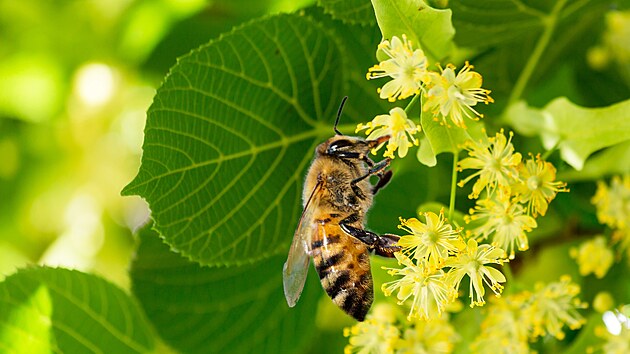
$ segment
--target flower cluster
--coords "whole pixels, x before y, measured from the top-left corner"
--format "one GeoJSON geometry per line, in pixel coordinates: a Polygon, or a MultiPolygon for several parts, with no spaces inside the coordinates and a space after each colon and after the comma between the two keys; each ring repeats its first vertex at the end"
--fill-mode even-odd
{"type": "Polygon", "coordinates": [[[602,223],[610,227],[613,231],[612,236],[612,240],[617,246],[619,252],[626,252],[630,258],[630,175],[621,176],[614,176],[611,180],[609,185],[601,181],[598,182],[597,190],[592,200],[593,203],[596,207],[598,220],[602,223]]]}
{"type": "Polygon", "coordinates": [[[366,320],[344,330],[344,336],[349,337],[349,343],[344,350],[345,354],[358,353],[378,353],[405,354],[426,353],[447,354],[453,352],[455,343],[460,339],[454,328],[445,317],[430,322],[422,321],[403,321],[397,307],[387,303],[379,303],[375,307],[373,312],[367,316],[366,320]]]}
{"type": "Polygon", "coordinates": [[[482,325],[481,333],[472,344],[471,348],[473,353],[532,353],[528,343],[546,335],[551,335],[559,339],[565,338],[563,329],[565,325],[574,330],[579,328],[585,323],[585,319],[578,313],[579,309],[586,308],[586,304],[577,298],[580,288],[567,276],[563,276],[559,281],[545,285],[541,283],[537,284],[534,292],[525,291],[493,300],[487,309],[487,313],[482,325]]]}
{"type": "Polygon", "coordinates": [[[396,292],[399,304],[410,304],[410,309],[408,315],[408,319],[417,318],[428,320],[437,318],[458,298],[458,290],[464,278],[468,278],[471,306],[484,304],[485,284],[498,296],[502,290],[502,283],[506,281],[502,273],[490,265],[502,265],[504,251],[487,244],[478,245],[476,240],[470,239],[466,242],[460,237],[461,229],[453,228],[448,222],[441,211],[439,215],[432,212],[425,212],[423,222],[415,218],[406,220],[402,219],[400,228],[410,233],[401,237],[399,244],[403,249],[395,255],[402,268],[386,268],[390,275],[403,277],[383,284],[382,290],[388,296],[396,292]]]}
{"type": "MultiPolygon", "coordinates": [[[[482,115],[473,107],[482,102],[487,104],[493,102],[488,90],[481,88],[482,78],[480,74],[472,70],[473,66],[466,62],[458,72],[454,65],[450,64],[443,68],[437,65],[438,71],[430,71],[428,59],[421,48],[417,47],[403,33],[402,38],[393,35],[391,40],[384,40],[377,48],[387,59],[368,69],[367,79],[392,78],[378,90],[380,98],[393,102],[411,97],[423,96],[423,111],[431,112],[435,120],[447,126],[449,121],[460,128],[466,128],[464,118],[478,120],[482,115]]],[[[389,114],[376,116],[370,123],[357,125],[356,133],[365,129],[369,140],[386,135],[390,136],[384,156],[394,158],[394,153],[397,149],[399,158],[406,156],[409,146],[418,145],[418,140],[415,136],[420,130],[420,126],[408,119],[406,111],[398,107],[391,110],[389,114]]],[[[383,146],[379,146],[373,151],[374,155],[383,146]]]]}
{"type": "Polygon", "coordinates": [[[523,251],[529,248],[527,234],[538,226],[535,217],[546,214],[549,202],[554,199],[558,192],[567,192],[566,184],[555,180],[556,170],[552,164],[543,160],[540,155],[532,156],[523,163],[521,153],[516,152],[511,142],[512,133],[507,138],[502,130],[485,141],[468,141],[464,147],[469,155],[458,163],[459,172],[467,169],[478,170],[458,183],[461,188],[470,181],[475,180],[469,197],[477,200],[476,205],[464,219],[473,226],[467,231],[468,235],[479,240],[484,240],[492,237],[492,244],[509,253],[509,258],[513,260],[516,249],[523,251]]]}
{"type": "Polygon", "coordinates": [[[614,256],[613,251],[609,248],[605,236],[599,235],[592,239],[584,242],[577,248],[571,248],[570,252],[570,256],[576,260],[579,266],[580,275],[585,276],[589,274],[594,273],[597,278],[603,278],[606,274],[614,262],[614,256]]]}

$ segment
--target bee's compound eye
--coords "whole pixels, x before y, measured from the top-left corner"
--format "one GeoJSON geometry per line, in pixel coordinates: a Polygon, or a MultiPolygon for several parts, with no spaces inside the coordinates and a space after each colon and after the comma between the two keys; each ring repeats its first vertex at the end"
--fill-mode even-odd
{"type": "Polygon", "coordinates": [[[330,144],[327,150],[328,150],[328,153],[333,153],[345,147],[351,146],[353,144],[348,140],[339,140],[330,144]]]}

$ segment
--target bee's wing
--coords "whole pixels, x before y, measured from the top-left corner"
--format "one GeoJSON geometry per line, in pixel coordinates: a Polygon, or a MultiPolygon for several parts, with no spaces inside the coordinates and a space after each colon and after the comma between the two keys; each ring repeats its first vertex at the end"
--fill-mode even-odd
{"type": "Polygon", "coordinates": [[[310,246],[313,234],[317,230],[317,226],[314,222],[314,213],[318,206],[322,188],[322,183],[318,182],[314,188],[305,206],[293,239],[288,256],[283,268],[283,281],[285,297],[289,306],[292,307],[296,304],[302,292],[308,272],[308,268],[310,257],[310,246]]]}

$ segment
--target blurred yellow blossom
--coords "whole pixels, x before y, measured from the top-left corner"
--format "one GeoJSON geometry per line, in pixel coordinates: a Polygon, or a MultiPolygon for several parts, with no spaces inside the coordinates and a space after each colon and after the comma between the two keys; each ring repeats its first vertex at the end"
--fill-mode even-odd
{"type": "Polygon", "coordinates": [[[602,291],[597,294],[593,300],[593,309],[600,313],[604,313],[614,307],[614,300],[612,296],[608,291],[602,291]]]}
{"type": "Polygon", "coordinates": [[[597,278],[603,278],[614,262],[614,255],[612,250],[608,246],[605,237],[600,235],[590,240],[583,242],[579,247],[570,249],[570,256],[576,260],[579,266],[580,275],[585,276],[591,273],[595,274],[597,278]]]}
{"type": "Polygon", "coordinates": [[[522,293],[501,298],[493,298],[485,312],[486,316],[481,325],[481,332],[476,338],[470,346],[472,353],[487,354],[528,354],[533,352],[529,349],[528,338],[528,324],[521,319],[521,309],[529,293],[524,292],[522,293]]]}
{"type": "Polygon", "coordinates": [[[477,198],[484,187],[490,195],[498,186],[509,187],[518,174],[517,167],[520,163],[522,157],[520,153],[514,152],[514,148],[511,143],[512,133],[510,133],[510,139],[506,138],[502,130],[493,137],[488,138],[488,142],[478,141],[468,141],[464,147],[468,152],[469,157],[465,158],[458,163],[459,171],[466,169],[472,169],[479,170],[458,183],[460,187],[474,178],[479,177],[473,186],[472,192],[469,197],[472,198],[477,198]]]}
{"type": "Polygon", "coordinates": [[[367,75],[367,79],[375,79],[389,76],[393,79],[378,90],[381,99],[387,99],[392,102],[398,99],[403,99],[419,93],[422,82],[426,75],[427,59],[422,50],[418,48],[414,49],[410,40],[403,34],[401,40],[398,36],[393,36],[391,41],[385,40],[379,44],[378,49],[384,53],[389,59],[379,63],[369,69],[367,75]]]}
{"type": "Polygon", "coordinates": [[[518,167],[518,179],[514,187],[514,193],[518,196],[519,202],[527,204],[527,212],[535,217],[539,214],[545,216],[549,202],[554,199],[558,192],[564,192],[568,191],[564,182],[556,181],[556,169],[552,164],[541,159],[540,155],[536,155],[535,159],[532,157],[518,167]]]}
{"type": "Polygon", "coordinates": [[[440,270],[430,270],[425,261],[420,261],[416,266],[411,259],[401,253],[394,253],[399,263],[404,266],[402,269],[384,267],[390,275],[397,276],[402,276],[402,278],[382,284],[382,290],[387,297],[397,291],[398,304],[402,304],[411,299],[410,311],[408,315],[409,319],[413,318],[428,319],[438,318],[445,309],[445,305],[455,300],[456,295],[456,291],[446,280],[444,271],[440,270]]]}
{"type": "Polygon", "coordinates": [[[504,283],[506,280],[505,276],[498,270],[486,264],[503,264],[504,251],[487,244],[478,245],[474,239],[468,239],[467,246],[457,257],[451,257],[445,266],[452,267],[448,273],[448,278],[453,283],[455,288],[458,289],[463,278],[466,274],[470,279],[469,294],[471,301],[471,307],[475,305],[482,306],[485,302],[484,297],[485,291],[483,283],[485,282],[498,297],[504,287],[500,283],[504,283]]]}
{"type": "MultiPolygon", "coordinates": [[[[398,149],[398,157],[406,157],[409,147],[420,144],[414,135],[420,131],[420,127],[408,118],[406,112],[398,107],[394,107],[388,114],[376,116],[372,121],[365,124],[357,124],[356,133],[366,128],[367,140],[374,140],[380,137],[388,135],[390,138],[387,143],[387,149],[383,156],[387,157],[394,158],[394,152],[398,149]]],[[[384,144],[373,149],[371,153],[375,154],[384,144]]]]}
{"type": "Polygon", "coordinates": [[[431,88],[426,93],[427,99],[424,105],[423,110],[432,112],[435,118],[441,117],[443,123],[447,124],[447,118],[450,118],[453,123],[459,127],[466,128],[464,117],[475,120],[483,116],[473,108],[477,103],[482,102],[487,104],[494,101],[489,95],[490,91],[481,88],[482,82],[482,77],[479,73],[472,71],[473,66],[466,62],[463,68],[456,75],[456,67],[450,64],[441,70],[441,74],[432,72],[428,75],[430,79],[428,84],[431,88]]]}
{"type": "Polygon", "coordinates": [[[429,266],[436,268],[451,254],[455,253],[457,249],[465,247],[459,236],[460,230],[452,227],[444,217],[442,210],[439,215],[432,212],[423,213],[426,223],[423,223],[416,218],[404,219],[400,219],[401,225],[398,227],[412,234],[410,235],[402,236],[397,244],[402,247],[402,252],[410,258],[418,260],[426,260],[429,266]]]}
{"type": "Polygon", "coordinates": [[[609,186],[600,180],[597,184],[597,190],[592,200],[597,209],[597,216],[600,222],[604,223],[613,228],[617,228],[622,229],[628,226],[630,219],[630,175],[626,175],[622,177],[618,176],[613,176],[609,186]]]}
{"type": "Polygon", "coordinates": [[[431,321],[419,320],[414,321],[411,328],[408,328],[404,331],[402,339],[398,342],[396,354],[447,354],[453,352],[454,346],[460,339],[458,334],[448,320],[443,317],[431,321]]]}
{"type": "Polygon", "coordinates": [[[536,285],[536,290],[529,301],[529,305],[523,310],[523,316],[531,325],[531,331],[530,336],[534,338],[548,334],[553,336],[560,340],[564,338],[565,334],[562,330],[563,326],[566,325],[573,330],[580,328],[586,321],[579,313],[578,309],[586,308],[587,304],[576,298],[580,292],[580,287],[576,284],[572,282],[570,276],[562,276],[559,282],[555,282],[547,285],[540,283],[536,285]]]}
{"type": "Polygon", "coordinates": [[[394,323],[395,321],[394,307],[388,304],[380,304],[375,306],[373,312],[369,314],[364,322],[360,322],[349,328],[344,328],[344,336],[349,338],[349,343],[344,349],[345,354],[359,353],[364,354],[370,354],[393,353],[400,334],[399,330],[394,323]]]}

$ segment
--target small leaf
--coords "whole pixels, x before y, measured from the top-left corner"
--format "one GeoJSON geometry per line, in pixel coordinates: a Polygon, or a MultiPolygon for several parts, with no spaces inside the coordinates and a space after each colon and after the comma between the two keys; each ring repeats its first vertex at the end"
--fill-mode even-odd
{"type": "Polygon", "coordinates": [[[59,353],[145,353],[151,351],[154,346],[153,336],[148,323],[135,302],[120,289],[98,277],[71,270],[34,267],[21,270],[5,279],[0,285],[0,346],[3,352],[32,353],[54,352],[59,353]]]}
{"type": "Polygon", "coordinates": [[[312,158],[314,147],[333,132],[331,126],[341,98],[344,79],[339,50],[331,37],[318,25],[307,17],[295,15],[279,15],[247,24],[180,59],[158,91],[148,114],[141,167],[137,177],[123,190],[123,195],[138,194],[147,200],[151,208],[155,226],[173,248],[202,264],[227,265],[250,263],[284,252],[301,212],[301,184],[305,169],[312,158]]]}
{"type": "Polygon", "coordinates": [[[282,287],[282,265],[286,256],[275,256],[251,265],[230,267],[202,267],[172,252],[158,237],[157,233],[146,227],[140,231],[140,244],[131,271],[132,291],[139,298],[146,313],[163,339],[174,348],[184,353],[257,353],[261,354],[298,353],[315,333],[314,321],[318,298],[323,293],[316,276],[313,272],[300,300],[295,308],[289,308],[284,297],[282,287]]]}
{"type": "Polygon", "coordinates": [[[483,131],[483,123],[476,121],[467,121],[467,130],[456,126],[446,126],[443,122],[434,120],[432,112],[424,111],[421,117],[422,129],[426,137],[421,143],[427,144],[430,146],[420,147],[418,154],[418,158],[420,162],[428,166],[433,166],[429,164],[441,153],[448,152],[455,154],[461,151],[463,144],[468,140],[477,140],[486,134],[483,131]]]}
{"type": "Polygon", "coordinates": [[[318,0],[319,6],[323,7],[326,13],[330,14],[334,18],[350,24],[370,25],[375,24],[374,12],[370,0],[318,0]]]}
{"type": "Polygon", "coordinates": [[[622,143],[612,146],[598,153],[587,159],[582,170],[578,171],[574,170],[569,170],[558,172],[558,179],[564,181],[570,182],[594,180],[602,178],[609,175],[618,174],[626,174],[630,173],[630,140],[622,143]]]}
{"type": "Polygon", "coordinates": [[[441,60],[450,53],[452,46],[452,39],[455,32],[451,22],[451,9],[444,10],[431,8],[423,0],[372,0],[377,22],[385,39],[390,39],[394,36],[401,37],[404,33],[417,47],[418,43],[428,57],[434,61],[441,60]]]}
{"type": "Polygon", "coordinates": [[[624,101],[617,104],[601,108],[588,108],[577,106],[564,97],[556,99],[540,110],[530,108],[520,103],[508,109],[506,119],[516,130],[523,134],[530,134],[534,133],[542,138],[543,145],[549,150],[558,144],[563,159],[577,170],[581,170],[586,159],[597,150],[630,140],[630,100],[624,101]]]}

